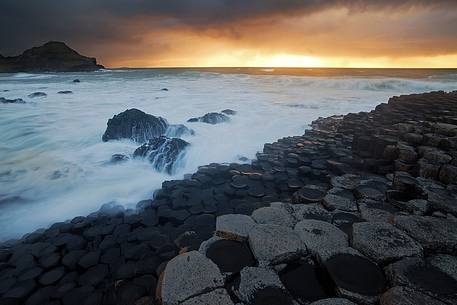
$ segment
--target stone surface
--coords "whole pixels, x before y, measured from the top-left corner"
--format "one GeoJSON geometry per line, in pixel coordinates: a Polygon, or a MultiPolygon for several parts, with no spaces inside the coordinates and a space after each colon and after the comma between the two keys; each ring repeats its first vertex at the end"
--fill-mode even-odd
{"type": "Polygon", "coordinates": [[[191,297],[203,293],[212,289],[221,288],[224,284],[224,280],[217,265],[197,251],[193,251],[179,255],[172,259],[167,265],[163,274],[161,290],[161,298],[164,305],[177,305],[191,297]]]}
{"type": "Polygon", "coordinates": [[[226,239],[240,240],[244,240],[248,238],[249,233],[255,225],[254,220],[250,216],[238,214],[228,214],[226,215],[218,216],[216,219],[216,235],[226,239]]]}
{"type": "Polygon", "coordinates": [[[417,256],[422,257],[422,247],[410,237],[402,231],[387,223],[377,222],[366,222],[364,223],[357,223],[353,225],[352,246],[368,257],[381,264],[399,259],[404,257],[417,256]]]}
{"type": "Polygon", "coordinates": [[[312,303],[309,305],[357,305],[349,300],[341,298],[329,298],[327,299],[322,299],[318,301],[312,303]]]}
{"type": "Polygon", "coordinates": [[[284,209],[275,207],[264,207],[256,210],[252,213],[252,217],[257,223],[262,224],[270,224],[283,226],[292,228],[295,224],[295,220],[293,216],[288,212],[284,209]]]}
{"type": "Polygon", "coordinates": [[[397,286],[390,289],[383,294],[380,299],[380,305],[444,305],[446,304],[438,300],[427,295],[409,288],[397,286]]]}
{"type": "Polygon", "coordinates": [[[230,297],[225,289],[216,289],[216,290],[197,296],[183,302],[182,305],[217,305],[215,304],[222,305],[234,305],[234,304],[230,297]]]}
{"type": "Polygon", "coordinates": [[[339,248],[343,248],[348,246],[348,238],[346,234],[332,224],[318,220],[308,219],[297,223],[294,230],[306,246],[308,250],[314,254],[321,254],[327,251],[332,251],[339,248]]]}
{"type": "Polygon", "coordinates": [[[292,304],[292,300],[289,294],[281,282],[277,274],[273,270],[255,267],[247,267],[242,270],[240,274],[240,281],[236,293],[241,300],[249,304],[287,305],[292,304]]]}
{"type": "Polygon", "coordinates": [[[196,118],[192,118],[187,121],[189,122],[201,122],[211,124],[217,124],[229,121],[230,119],[228,116],[222,113],[210,112],[212,113],[208,113],[201,117],[196,118]]]}
{"type": "Polygon", "coordinates": [[[206,256],[212,260],[219,268],[223,272],[238,273],[245,267],[249,266],[253,266],[256,262],[252,253],[247,243],[238,241],[229,240],[225,240],[221,239],[223,240],[218,240],[210,244],[206,250],[206,256]]]}
{"type": "Polygon", "coordinates": [[[251,231],[248,238],[250,247],[254,255],[259,262],[259,263],[274,264],[285,262],[292,260],[306,254],[306,248],[297,233],[295,233],[291,228],[276,225],[262,224],[257,224],[251,231]]]}

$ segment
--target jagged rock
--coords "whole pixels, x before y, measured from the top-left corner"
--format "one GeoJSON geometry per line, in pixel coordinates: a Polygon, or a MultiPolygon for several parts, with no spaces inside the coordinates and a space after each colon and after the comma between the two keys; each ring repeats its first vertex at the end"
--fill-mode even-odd
{"type": "Polygon", "coordinates": [[[239,285],[235,292],[242,301],[248,304],[258,304],[281,305],[293,305],[292,300],[289,294],[281,282],[277,274],[273,270],[255,267],[246,267],[241,272],[239,285]]]}
{"type": "Polygon", "coordinates": [[[381,264],[405,257],[416,256],[422,257],[422,247],[410,237],[390,224],[381,222],[375,223],[364,222],[366,223],[357,223],[353,225],[352,246],[368,257],[381,264]]]}
{"type": "Polygon", "coordinates": [[[24,104],[26,103],[23,99],[19,98],[15,99],[9,99],[2,97],[0,97],[0,103],[7,104],[11,103],[20,104],[24,104]]]}
{"type": "Polygon", "coordinates": [[[150,161],[154,168],[160,171],[164,171],[170,174],[173,174],[176,164],[181,158],[185,150],[190,144],[182,139],[176,138],[168,138],[164,136],[160,136],[160,137],[149,140],[149,142],[136,149],[134,153],[134,157],[141,157],[146,158],[150,161]]]}
{"type": "Polygon", "coordinates": [[[35,92],[33,93],[28,95],[29,98],[44,97],[48,96],[47,95],[46,93],[42,92],[35,92]]]}
{"type": "Polygon", "coordinates": [[[211,112],[212,113],[208,113],[201,117],[196,118],[192,118],[187,121],[188,122],[201,122],[211,124],[216,124],[226,122],[230,120],[230,118],[226,115],[221,113],[211,112]]]}
{"type": "Polygon", "coordinates": [[[0,58],[0,72],[14,73],[17,72],[61,72],[92,71],[104,68],[103,66],[96,63],[96,59],[83,56],[70,48],[64,42],[50,41],[41,46],[32,48],[24,51],[21,55],[13,57],[8,57],[0,58]]]}
{"type": "Polygon", "coordinates": [[[348,246],[348,236],[342,231],[333,225],[323,221],[309,219],[298,222],[294,230],[299,236],[306,246],[308,250],[314,254],[319,255],[328,251],[333,251],[339,248],[343,248],[348,246]]]}
{"type": "Polygon", "coordinates": [[[284,209],[275,207],[264,207],[256,210],[252,213],[252,217],[257,223],[262,224],[270,224],[283,226],[293,228],[294,224],[295,224],[295,220],[291,214],[284,209]]]}
{"type": "Polygon", "coordinates": [[[259,263],[264,264],[276,264],[292,260],[306,254],[306,248],[298,235],[291,228],[276,225],[266,224],[258,224],[250,231],[248,239],[251,249],[259,263]]]}
{"type": "Polygon", "coordinates": [[[396,286],[391,288],[382,295],[380,299],[380,305],[444,305],[446,304],[438,300],[427,295],[407,287],[396,286]]]}
{"type": "Polygon", "coordinates": [[[180,255],[169,261],[163,274],[160,293],[161,300],[164,305],[176,305],[180,304],[191,297],[217,288],[221,288],[224,284],[223,278],[217,265],[197,251],[192,251],[180,255]]]}
{"type": "Polygon", "coordinates": [[[426,216],[397,216],[394,221],[395,226],[406,232],[409,235],[419,242],[425,250],[438,251],[446,253],[453,253],[457,246],[457,221],[446,219],[438,219],[434,217],[426,216]]]}
{"type": "Polygon", "coordinates": [[[119,114],[108,120],[107,128],[102,137],[103,141],[126,139],[130,139],[138,143],[144,143],[151,139],[161,136],[165,134],[169,125],[165,119],[148,114],[135,108],[129,109],[119,114]]]}
{"type": "Polygon", "coordinates": [[[229,295],[225,289],[217,289],[210,292],[197,296],[185,301],[185,302],[181,303],[181,305],[216,305],[214,304],[223,305],[234,305],[234,304],[229,295]]]}
{"type": "Polygon", "coordinates": [[[222,238],[241,241],[247,239],[249,233],[255,225],[254,220],[250,216],[238,214],[228,214],[226,215],[218,216],[216,220],[216,235],[222,238]]]}

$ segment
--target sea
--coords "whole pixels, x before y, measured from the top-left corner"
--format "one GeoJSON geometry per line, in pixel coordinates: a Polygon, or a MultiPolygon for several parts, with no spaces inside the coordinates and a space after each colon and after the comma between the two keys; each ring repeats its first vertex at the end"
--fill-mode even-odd
{"type": "Polygon", "coordinates": [[[312,69],[258,68],[176,68],[172,69],[116,69],[84,73],[0,74],[0,97],[11,99],[22,98],[26,104],[0,104],[0,240],[17,238],[28,232],[96,211],[105,203],[120,204],[133,209],[137,202],[151,197],[165,180],[180,179],[203,165],[211,163],[250,162],[265,144],[286,136],[301,135],[315,118],[371,110],[379,103],[387,102],[391,96],[440,90],[449,91],[457,90],[457,69],[312,69]],[[129,140],[103,142],[102,138],[109,118],[132,107],[150,114],[163,117],[171,124],[184,124],[196,132],[182,139],[191,143],[172,175],[157,171],[146,160],[136,159],[113,165],[109,161],[113,154],[131,155],[139,145],[129,140]],[[200,123],[187,123],[187,119],[229,108],[237,112],[228,122],[215,125],[200,123]],[[35,92],[45,92],[45,97],[28,97],[35,92]],[[72,94],[58,94],[69,89],[72,94]]]}

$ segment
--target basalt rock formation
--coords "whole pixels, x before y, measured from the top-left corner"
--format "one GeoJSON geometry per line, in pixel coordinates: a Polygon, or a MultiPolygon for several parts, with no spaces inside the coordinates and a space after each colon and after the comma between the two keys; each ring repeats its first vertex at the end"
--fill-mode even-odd
{"type": "Polygon", "coordinates": [[[84,56],[72,49],[62,42],[52,41],[38,47],[34,47],[25,51],[20,55],[12,57],[6,57],[0,56],[0,72],[12,73],[21,72],[81,72],[98,70],[105,68],[101,65],[97,64],[96,59],[84,56]]]}
{"type": "Polygon", "coordinates": [[[379,304],[383,305],[422,304],[444,305],[457,303],[457,190],[455,176],[457,149],[454,139],[457,135],[457,93],[434,92],[392,98],[372,111],[320,119],[302,136],[287,137],[266,145],[251,164],[208,164],[183,180],[165,181],[152,199],[140,201],[136,210],[106,204],[98,212],[86,217],[78,217],[26,235],[19,240],[0,244],[0,304],[153,304],[176,305],[205,304],[316,304],[379,304]]]}

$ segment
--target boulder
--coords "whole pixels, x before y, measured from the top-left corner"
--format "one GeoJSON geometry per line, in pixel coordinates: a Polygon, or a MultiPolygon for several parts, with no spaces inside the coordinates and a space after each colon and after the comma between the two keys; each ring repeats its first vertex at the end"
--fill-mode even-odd
{"type": "Polygon", "coordinates": [[[457,256],[446,255],[442,254],[438,254],[433,256],[428,259],[428,262],[433,266],[439,269],[453,278],[457,281],[457,256]]]}
{"type": "Polygon", "coordinates": [[[230,109],[225,109],[220,112],[227,115],[234,115],[238,112],[237,111],[230,109]]]}
{"type": "Polygon", "coordinates": [[[162,136],[149,140],[149,142],[144,144],[140,147],[136,149],[133,155],[137,158],[139,157],[148,159],[154,168],[159,171],[163,171],[169,174],[173,173],[177,164],[180,160],[185,150],[190,144],[182,139],[176,138],[170,138],[163,136],[162,136]]]}
{"type": "Polygon", "coordinates": [[[2,97],[0,97],[0,103],[7,104],[12,104],[10,103],[19,104],[23,104],[27,103],[22,99],[20,98],[14,99],[9,99],[2,97]]]}
{"type": "Polygon", "coordinates": [[[250,231],[248,239],[250,247],[260,264],[276,264],[289,261],[297,258],[306,254],[306,248],[297,233],[295,233],[291,228],[269,224],[258,224],[250,231]]]}
{"type": "Polygon", "coordinates": [[[217,124],[229,121],[231,119],[226,115],[221,113],[211,112],[212,113],[208,113],[201,117],[193,118],[190,119],[186,122],[201,122],[211,124],[217,124]]]}
{"type": "Polygon", "coordinates": [[[161,136],[165,134],[169,125],[167,121],[163,118],[151,115],[137,109],[129,109],[108,120],[107,128],[102,137],[103,142],[104,141],[126,139],[130,139],[138,143],[144,143],[151,139],[161,136]]]}
{"type": "Polygon", "coordinates": [[[163,305],[178,305],[192,297],[218,288],[222,288],[224,284],[224,280],[220,271],[216,264],[197,251],[191,251],[177,256],[168,262],[163,274],[160,290],[160,297],[163,305]]]}
{"type": "Polygon", "coordinates": [[[35,92],[33,93],[28,95],[29,98],[44,97],[48,96],[47,95],[46,93],[42,92],[35,92]]]}
{"type": "Polygon", "coordinates": [[[391,288],[382,295],[380,299],[380,305],[444,305],[446,304],[438,300],[427,295],[410,288],[406,287],[397,286],[391,288]]]}
{"type": "Polygon", "coordinates": [[[376,262],[381,264],[397,260],[401,258],[413,256],[422,256],[422,247],[410,237],[402,231],[387,223],[379,222],[364,222],[353,224],[352,245],[353,247],[376,262]]]}
{"type": "Polygon", "coordinates": [[[214,304],[223,305],[234,305],[234,304],[229,295],[225,289],[217,289],[210,292],[199,295],[189,299],[180,304],[183,305],[216,305],[214,304]]]}
{"type": "Polygon", "coordinates": [[[58,94],[73,94],[73,91],[69,90],[65,90],[61,91],[58,91],[58,94]]]}

